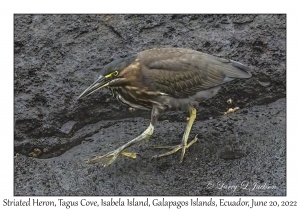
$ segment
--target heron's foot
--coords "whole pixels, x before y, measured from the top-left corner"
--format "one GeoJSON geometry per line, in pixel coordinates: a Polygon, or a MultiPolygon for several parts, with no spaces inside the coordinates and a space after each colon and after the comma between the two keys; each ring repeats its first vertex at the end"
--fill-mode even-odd
{"type": "Polygon", "coordinates": [[[186,149],[188,148],[198,140],[197,136],[196,134],[195,138],[189,143],[187,145],[185,141],[182,141],[182,143],[178,145],[172,146],[156,146],[153,148],[169,149],[170,151],[160,155],[156,155],[152,157],[154,158],[157,158],[170,155],[176,152],[181,149],[182,149],[181,160],[180,158],[180,163],[182,163],[185,153],[186,149]]]}
{"type": "Polygon", "coordinates": [[[102,156],[95,156],[86,161],[87,165],[88,164],[102,163],[104,167],[111,165],[117,158],[120,154],[125,156],[128,157],[135,159],[137,155],[137,153],[130,153],[123,150],[117,149],[115,150],[110,152],[102,156]]]}

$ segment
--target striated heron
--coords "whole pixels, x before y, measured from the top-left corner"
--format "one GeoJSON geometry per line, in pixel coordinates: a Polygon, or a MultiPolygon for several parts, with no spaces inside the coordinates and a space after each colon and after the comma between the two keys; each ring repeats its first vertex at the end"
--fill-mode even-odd
{"type": "Polygon", "coordinates": [[[169,110],[176,110],[181,109],[189,112],[190,116],[181,143],[175,146],[160,146],[157,148],[165,148],[171,151],[154,157],[160,157],[172,154],[182,149],[180,162],[182,162],[187,148],[197,141],[197,135],[192,141],[188,143],[188,139],[191,128],[196,116],[196,110],[194,107],[203,101],[214,96],[223,84],[231,81],[237,78],[251,78],[250,69],[241,63],[231,60],[219,58],[211,55],[188,49],[178,48],[157,48],[144,51],[129,57],[116,60],[107,65],[101,70],[99,78],[80,95],[78,99],[85,97],[97,91],[103,87],[109,87],[113,95],[117,100],[134,108],[141,109],[152,110],[151,115],[151,119],[149,127],[140,135],[117,149],[102,156],[95,156],[86,162],[90,164],[100,162],[107,166],[113,163],[120,154],[128,157],[135,158],[137,154],[126,152],[127,148],[133,145],[149,138],[153,133],[159,115],[162,111],[169,110]]]}

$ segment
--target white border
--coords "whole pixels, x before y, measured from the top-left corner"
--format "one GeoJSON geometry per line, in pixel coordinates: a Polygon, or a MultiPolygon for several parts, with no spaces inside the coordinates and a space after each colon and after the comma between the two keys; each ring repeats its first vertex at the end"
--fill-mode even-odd
{"type": "MultiPolygon", "coordinates": [[[[287,67],[289,70],[287,76],[287,94],[288,98],[287,115],[287,158],[288,162],[287,169],[287,197],[254,197],[254,199],[261,200],[298,200],[298,206],[300,205],[298,193],[300,188],[299,181],[299,150],[299,116],[298,112],[299,106],[299,96],[298,85],[300,77],[299,62],[299,41],[300,37],[299,24],[300,17],[296,1],[271,1],[253,0],[250,2],[244,2],[240,0],[230,1],[226,0],[204,1],[153,1],[131,1],[127,0],[119,1],[74,1],[64,1],[60,0],[44,1],[37,0],[25,1],[20,0],[10,1],[5,0],[1,2],[1,31],[0,35],[1,47],[0,53],[1,53],[1,104],[1,146],[1,163],[0,184],[1,188],[0,205],[2,206],[4,198],[13,199],[13,106],[13,17],[14,13],[229,13],[287,13],[287,67]]],[[[51,200],[61,198],[59,197],[38,197],[44,200],[51,200]]],[[[235,201],[236,197],[219,197],[235,201]]],[[[77,200],[82,198],[76,197],[68,197],[69,200],[77,200]]],[[[185,197],[166,197],[169,199],[181,199],[185,197]]],[[[250,197],[243,197],[243,199],[253,199],[250,197]]],[[[212,199],[220,199],[217,196],[212,199]]],[[[190,199],[189,196],[184,199],[190,199]]]]}

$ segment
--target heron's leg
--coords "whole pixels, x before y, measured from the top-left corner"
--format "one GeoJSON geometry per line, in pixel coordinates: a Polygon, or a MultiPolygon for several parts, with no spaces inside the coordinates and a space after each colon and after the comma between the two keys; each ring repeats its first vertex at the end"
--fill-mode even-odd
{"type": "Polygon", "coordinates": [[[188,148],[198,140],[197,135],[195,137],[188,145],[187,143],[188,139],[191,128],[196,117],[196,110],[194,107],[190,107],[189,111],[190,115],[189,120],[186,127],[181,144],[174,146],[157,146],[154,148],[161,148],[170,149],[172,150],[163,154],[154,156],[154,158],[166,156],[174,153],[181,149],[182,149],[180,163],[182,162],[185,154],[186,149],[188,148]]]}
{"type": "Polygon", "coordinates": [[[107,166],[113,163],[120,154],[121,154],[128,157],[135,158],[136,158],[136,154],[134,153],[125,152],[124,150],[129,147],[140,142],[149,138],[152,134],[154,130],[154,126],[150,123],[149,127],[139,136],[130,141],[117,149],[110,152],[102,156],[97,156],[93,157],[85,162],[88,164],[92,164],[100,162],[102,162],[104,166],[107,166]]]}
{"type": "Polygon", "coordinates": [[[125,149],[130,147],[144,140],[146,140],[150,138],[153,133],[154,129],[154,127],[156,124],[158,116],[158,109],[155,107],[153,107],[151,115],[151,120],[150,124],[146,130],[140,135],[122,146],[117,149],[110,152],[102,156],[97,156],[93,157],[85,162],[88,164],[92,164],[102,162],[104,166],[104,167],[109,165],[113,163],[120,154],[121,154],[128,157],[135,158],[136,158],[136,153],[130,153],[125,151],[125,149]]]}

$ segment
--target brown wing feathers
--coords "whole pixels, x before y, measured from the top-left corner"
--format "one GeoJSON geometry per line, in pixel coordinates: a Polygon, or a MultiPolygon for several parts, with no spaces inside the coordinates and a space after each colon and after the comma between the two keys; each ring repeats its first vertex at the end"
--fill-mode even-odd
{"type": "Polygon", "coordinates": [[[219,85],[223,84],[226,77],[231,78],[247,78],[251,76],[251,74],[247,72],[248,68],[237,62],[224,59],[188,49],[180,49],[175,51],[171,48],[164,48],[160,49],[154,49],[143,52],[139,54],[138,59],[142,60],[145,65],[150,80],[155,83],[159,90],[162,90],[166,93],[178,97],[185,97],[193,95],[199,91],[205,90],[219,85]]]}

